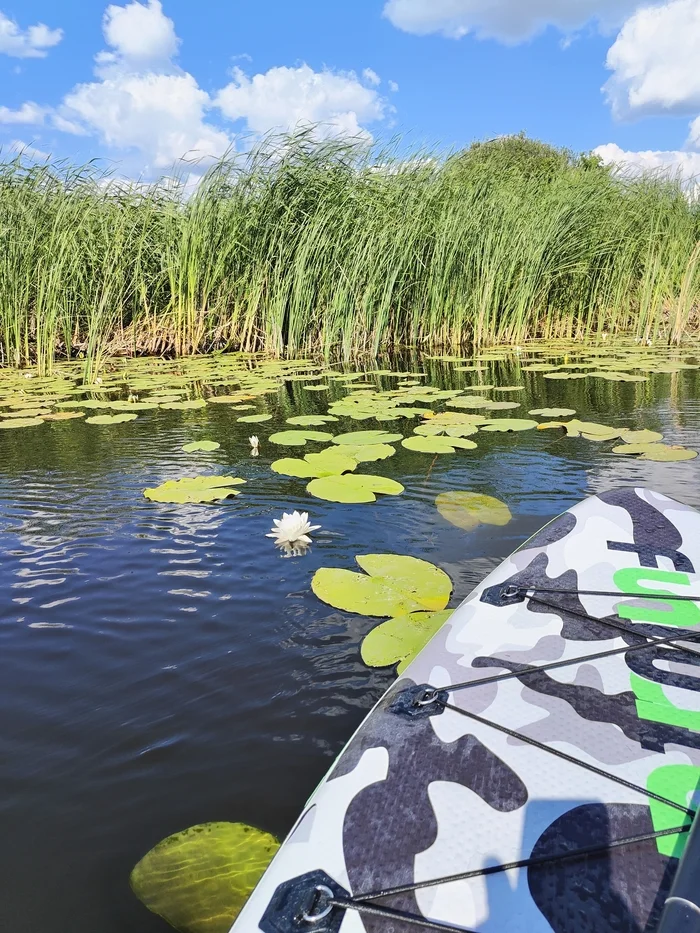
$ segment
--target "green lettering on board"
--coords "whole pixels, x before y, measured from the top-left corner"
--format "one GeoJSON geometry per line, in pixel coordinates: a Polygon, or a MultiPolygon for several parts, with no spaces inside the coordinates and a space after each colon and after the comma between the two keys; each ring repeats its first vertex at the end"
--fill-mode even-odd
{"type": "MultiPolygon", "coordinates": [[[[647,778],[647,790],[692,809],[691,795],[700,788],[700,768],[692,765],[664,765],[652,771],[647,778]]],[[[679,827],[690,823],[690,816],[685,816],[677,810],[659,801],[649,799],[652,823],[655,831],[679,827]]],[[[657,838],[656,843],[660,854],[678,858],[682,855],[689,833],[683,833],[657,838]]]]}
{"type": "Polygon", "coordinates": [[[700,711],[682,709],[671,702],[665,694],[660,684],[648,681],[632,672],[630,678],[632,689],[635,695],[637,714],[644,719],[680,727],[696,732],[700,732],[700,711]]]}
{"type": "MultiPolygon", "coordinates": [[[[655,604],[661,608],[652,608],[621,604],[618,608],[618,615],[622,618],[637,622],[643,622],[689,628],[700,624],[700,608],[693,602],[678,600],[655,600],[655,604]]],[[[632,568],[621,568],[613,575],[613,582],[623,592],[651,596],[675,595],[668,591],[651,589],[639,581],[649,581],[687,586],[691,584],[687,574],[674,571],[667,571],[650,568],[632,568]]]]}

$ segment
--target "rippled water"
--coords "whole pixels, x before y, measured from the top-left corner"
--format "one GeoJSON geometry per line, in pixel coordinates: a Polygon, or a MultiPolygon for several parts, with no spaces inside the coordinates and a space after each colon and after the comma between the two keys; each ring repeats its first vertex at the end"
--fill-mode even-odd
{"type": "MultiPolygon", "coordinates": [[[[0,433],[0,641],[2,649],[0,791],[0,879],[0,929],[20,933],[156,933],[170,928],[138,903],[128,888],[129,871],[148,849],[170,833],[207,820],[246,821],[283,836],[338,751],[393,677],[391,671],[367,669],[360,660],[359,643],[375,621],[334,611],[313,597],[309,582],[318,566],[353,566],[353,554],[388,551],[422,557],[441,565],[455,581],[455,606],[485,574],[544,522],[592,492],[621,485],[645,484],[700,508],[699,460],[680,463],[633,462],[610,454],[612,444],[566,439],[557,431],[529,431],[514,435],[478,434],[479,449],[438,457],[404,451],[363,471],[400,478],[407,491],[371,505],[336,505],[307,497],[303,482],[270,473],[270,461],[289,453],[264,442],[293,413],[327,410],[328,398],[308,397],[297,382],[264,402],[276,418],[264,425],[236,425],[237,413],[218,405],[191,412],[147,412],[135,422],[102,428],[74,421],[0,433]],[[165,479],[222,469],[250,480],[239,498],[221,504],[181,506],[148,502],[141,491],[165,479]],[[515,518],[505,528],[483,527],[469,534],[444,522],[433,505],[436,494],[447,489],[471,489],[506,500],[515,518]],[[266,536],[273,517],[290,508],[308,509],[323,528],[305,558],[283,559],[266,536]],[[212,454],[185,455],[181,445],[201,435],[222,442],[212,454]],[[261,436],[262,456],[250,458],[246,427],[261,436]]],[[[581,419],[662,430],[668,442],[700,445],[700,380],[696,371],[652,376],[647,383],[556,382],[497,363],[487,381],[524,384],[521,410],[555,404],[576,408],[581,419]]],[[[441,387],[466,386],[471,378],[446,364],[426,362],[427,382],[441,387]]],[[[332,431],[377,427],[343,420],[332,431]]],[[[411,421],[389,427],[409,435],[411,421]]]]}

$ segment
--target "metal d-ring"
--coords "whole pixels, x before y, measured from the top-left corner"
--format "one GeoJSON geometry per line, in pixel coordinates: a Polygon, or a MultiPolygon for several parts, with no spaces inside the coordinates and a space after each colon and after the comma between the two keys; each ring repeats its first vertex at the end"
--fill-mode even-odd
{"type": "Polygon", "coordinates": [[[509,599],[514,598],[522,594],[522,587],[511,584],[502,589],[500,594],[502,599],[509,599]]]}
{"type": "Polygon", "coordinates": [[[302,919],[307,922],[313,924],[319,922],[330,914],[334,906],[333,901],[335,894],[327,885],[319,884],[313,888],[313,896],[309,908],[302,913],[302,919]]]}
{"type": "Polygon", "coordinates": [[[415,702],[416,705],[422,707],[430,705],[438,700],[439,696],[439,691],[434,688],[430,687],[425,689],[422,696],[416,697],[415,702]]]}

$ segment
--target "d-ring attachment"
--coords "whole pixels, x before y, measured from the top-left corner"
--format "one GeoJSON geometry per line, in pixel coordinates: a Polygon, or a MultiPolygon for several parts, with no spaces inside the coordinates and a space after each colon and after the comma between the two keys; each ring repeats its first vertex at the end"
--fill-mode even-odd
{"type": "Polygon", "coordinates": [[[333,900],[335,896],[334,892],[327,886],[322,884],[318,884],[313,888],[311,901],[307,910],[303,911],[302,918],[306,922],[314,924],[319,922],[329,915],[333,908],[333,900]]]}

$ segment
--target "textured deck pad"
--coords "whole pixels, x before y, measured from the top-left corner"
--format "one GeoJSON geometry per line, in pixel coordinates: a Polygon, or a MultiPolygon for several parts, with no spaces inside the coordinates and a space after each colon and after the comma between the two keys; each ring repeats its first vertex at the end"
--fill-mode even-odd
{"type": "MultiPolygon", "coordinates": [[[[581,616],[609,619],[654,637],[669,637],[677,628],[700,629],[700,607],[693,602],[568,594],[542,594],[551,607],[531,599],[496,605],[506,585],[629,593],[700,594],[700,512],[644,489],[625,489],[591,497],[553,521],[504,562],[461,605],[362,724],[317,791],[237,921],[235,932],[255,931],[280,883],[320,869],[353,895],[449,876],[516,860],[590,846],[685,824],[684,813],[450,709],[433,716],[407,717],[391,710],[397,694],[416,683],[444,687],[511,671],[518,677],[450,692],[448,702],[693,809],[700,800],[700,658],[662,645],[525,675],[523,668],[641,643],[643,639],[581,616]]],[[[445,883],[375,902],[482,933],[639,933],[655,929],[685,842],[686,834],[665,836],[586,858],[445,883]]],[[[343,914],[341,933],[408,933],[419,928],[349,912],[343,914]]]]}

